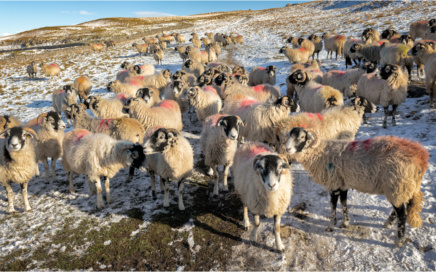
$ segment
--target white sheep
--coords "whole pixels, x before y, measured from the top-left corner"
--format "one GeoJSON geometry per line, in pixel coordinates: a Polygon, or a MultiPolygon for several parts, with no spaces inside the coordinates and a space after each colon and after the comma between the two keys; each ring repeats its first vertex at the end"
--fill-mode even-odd
{"type": "Polygon", "coordinates": [[[177,52],[178,52],[180,57],[181,57],[183,61],[184,63],[187,59],[187,57],[185,53],[186,49],[186,46],[177,46],[173,49],[177,52]]]}
{"type": "Polygon", "coordinates": [[[312,58],[313,60],[316,53],[317,55],[317,59],[319,59],[319,52],[322,50],[323,46],[322,39],[318,36],[314,34],[312,34],[308,37],[308,41],[309,40],[314,44],[315,48],[314,52],[312,56],[312,58]]]}
{"type": "Polygon", "coordinates": [[[197,79],[201,74],[203,74],[205,70],[205,69],[204,65],[200,62],[196,61],[197,60],[187,59],[189,60],[185,61],[182,67],[182,70],[186,71],[186,72],[194,74],[197,79]]]}
{"type": "Polygon", "coordinates": [[[116,118],[129,117],[129,115],[122,112],[123,108],[123,100],[127,100],[129,97],[122,95],[124,94],[120,94],[115,97],[111,99],[105,99],[101,97],[97,96],[90,96],[84,101],[84,105],[93,112],[94,116],[105,119],[110,118],[116,118]]]}
{"type": "Polygon", "coordinates": [[[168,89],[167,87],[164,95],[165,99],[172,100],[176,101],[179,105],[180,109],[182,113],[189,109],[190,104],[188,99],[182,99],[182,94],[184,93],[185,89],[189,88],[188,84],[185,81],[181,80],[174,80],[173,82],[169,83],[168,89]]]}
{"type": "Polygon", "coordinates": [[[362,42],[360,39],[348,38],[344,44],[344,55],[346,67],[347,70],[349,65],[350,66],[352,65],[352,61],[354,62],[355,66],[359,66],[361,62],[361,57],[357,56],[357,52],[350,52],[351,47],[355,44],[357,43],[361,43],[362,42]]]}
{"type": "Polygon", "coordinates": [[[395,65],[399,65],[402,69],[406,68],[408,72],[409,76],[409,80],[411,80],[411,73],[413,66],[413,58],[407,55],[408,51],[412,48],[404,44],[391,44],[387,45],[382,43],[380,51],[380,63],[382,67],[388,64],[395,65]]]}
{"type": "Polygon", "coordinates": [[[351,97],[355,95],[358,80],[362,74],[366,73],[365,67],[361,67],[363,68],[359,68],[351,69],[346,71],[332,70],[324,73],[322,83],[324,85],[330,86],[340,91],[343,95],[347,97],[351,97]]]}
{"type": "Polygon", "coordinates": [[[250,86],[254,86],[262,84],[266,84],[275,85],[276,83],[276,73],[277,69],[274,65],[270,65],[265,68],[263,67],[255,67],[250,71],[248,85],[250,86]]]}
{"type": "Polygon", "coordinates": [[[405,228],[406,218],[411,227],[422,227],[422,221],[419,214],[422,210],[423,194],[421,190],[421,182],[428,165],[429,154],[427,150],[417,142],[391,136],[381,136],[361,141],[340,141],[334,140],[324,141],[319,139],[316,134],[302,128],[293,128],[290,132],[286,147],[288,153],[295,154],[296,159],[308,172],[316,183],[323,185],[329,191],[331,198],[331,218],[327,231],[332,231],[336,222],[336,206],[339,196],[343,207],[344,221],[341,227],[349,227],[349,218],[346,200],[348,190],[353,189],[360,192],[380,195],[384,195],[392,205],[394,209],[385,223],[385,227],[390,227],[397,216],[398,222],[398,232],[397,245],[402,246],[405,241],[405,228]]]}
{"type": "Polygon", "coordinates": [[[421,37],[422,39],[423,37],[423,35],[436,23],[436,19],[432,19],[428,21],[424,21],[412,22],[409,28],[409,33],[414,40],[421,37]]]}
{"type": "Polygon", "coordinates": [[[190,73],[183,70],[178,70],[173,74],[172,79],[173,81],[180,80],[184,81],[188,86],[192,87],[196,84],[197,78],[193,73],[190,73]]]}
{"type": "Polygon", "coordinates": [[[199,86],[195,86],[185,90],[181,97],[182,101],[189,101],[190,105],[192,105],[197,111],[197,116],[199,121],[202,122],[204,121],[206,117],[219,113],[222,107],[222,103],[221,99],[216,90],[211,86],[207,86],[203,88],[197,87],[199,86]]]}
{"type": "Polygon", "coordinates": [[[122,93],[126,94],[130,96],[135,96],[138,90],[139,89],[143,87],[143,83],[142,82],[138,82],[136,81],[128,83],[124,83],[119,80],[117,80],[109,82],[106,88],[108,92],[112,92],[116,94],[122,94],[122,93]]]}
{"type": "Polygon", "coordinates": [[[162,65],[162,61],[164,57],[164,51],[162,49],[156,48],[158,49],[154,49],[153,54],[154,59],[156,60],[158,65],[162,65]]]}
{"type": "Polygon", "coordinates": [[[342,55],[346,38],[345,36],[341,35],[336,35],[332,36],[329,34],[325,33],[321,36],[324,42],[324,46],[327,52],[327,60],[330,53],[330,58],[332,59],[333,52],[337,53],[336,54],[335,59],[336,57],[336,60],[338,55],[342,55]]]}
{"type": "Polygon", "coordinates": [[[158,74],[150,76],[145,76],[142,81],[143,86],[152,87],[159,90],[161,98],[163,95],[165,86],[166,86],[172,75],[172,73],[167,69],[164,70],[160,71],[158,74]]]}
{"type": "Polygon", "coordinates": [[[141,44],[133,43],[132,46],[133,47],[138,51],[140,57],[143,55],[141,54],[146,54],[148,49],[148,44],[141,44]]]}
{"type": "Polygon", "coordinates": [[[234,180],[235,190],[242,200],[244,211],[244,217],[243,224],[245,228],[249,227],[248,209],[254,216],[255,224],[250,236],[250,241],[257,242],[257,232],[259,225],[259,215],[264,215],[267,217],[274,217],[274,229],[276,250],[280,251],[284,250],[280,235],[280,225],[281,217],[286,211],[291,201],[292,189],[292,178],[289,164],[284,156],[276,153],[270,148],[264,144],[251,142],[247,142],[237,149],[234,159],[234,180]]]}
{"type": "Polygon", "coordinates": [[[283,46],[279,51],[279,53],[281,53],[285,55],[288,59],[290,63],[296,63],[303,62],[307,62],[310,56],[311,56],[310,51],[303,47],[295,49],[293,49],[289,48],[286,44],[286,46],[283,46]]]}
{"type": "Polygon", "coordinates": [[[380,40],[380,35],[379,31],[374,28],[366,28],[362,33],[361,37],[364,44],[367,44],[377,42],[380,40]]]}
{"type": "Polygon", "coordinates": [[[311,41],[308,39],[303,38],[299,38],[298,40],[298,44],[299,48],[305,48],[309,51],[309,55],[314,59],[315,48],[315,44],[311,41]]]}
{"type": "Polygon", "coordinates": [[[59,65],[55,63],[47,64],[46,64],[42,62],[41,61],[40,66],[45,74],[50,77],[50,79],[54,77],[55,76],[60,76],[60,70],[61,72],[59,65]]]}

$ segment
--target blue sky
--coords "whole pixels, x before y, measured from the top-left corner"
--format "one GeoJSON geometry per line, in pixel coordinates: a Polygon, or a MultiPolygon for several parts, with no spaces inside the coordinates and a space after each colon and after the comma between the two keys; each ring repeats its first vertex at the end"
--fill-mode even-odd
{"type": "Polygon", "coordinates": [[[242,10],[250,9],[255,10],[282,7],[289,3],[304,2],[306,1],[4,1],[0,1],[0,36],[18,33],[24,31],[42,27],[50,26],[71,25],[101,18],[114,17],[152,17],[170,15],[178,15],[180,16],[219,11],[242,10]]]}

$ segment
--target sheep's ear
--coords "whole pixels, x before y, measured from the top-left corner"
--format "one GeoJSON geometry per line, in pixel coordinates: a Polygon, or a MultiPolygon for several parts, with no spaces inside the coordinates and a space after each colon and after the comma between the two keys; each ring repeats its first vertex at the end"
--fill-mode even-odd
{"type": "Polygon", "coordinates": [[[259,155],[258,155],[254,158],[253,163],[253,167],[257,174],[258,174],[258,171],[263,169],[264,167],[264,163],[262,159],[263,156],[261,154],[259,155]]]}
{"type": "Polygon", "coordinates": [[[306,145],[307,147],[311,146],[316,139],[316,135],[313,132],[307,131],[306,138],[307,139],[306,142],[307,144],[306,145]]]}
{"type": "Polygon", "coordinates": [[[435,42],[428,42],[428,45],[433,49],[435,49],[435,42]]]}
{"type": "Polygon", "coordinates": [[[1,133],[0,134],[0,139],[5,139],[9,137],[9,129],[5,131],[1,133]]]}

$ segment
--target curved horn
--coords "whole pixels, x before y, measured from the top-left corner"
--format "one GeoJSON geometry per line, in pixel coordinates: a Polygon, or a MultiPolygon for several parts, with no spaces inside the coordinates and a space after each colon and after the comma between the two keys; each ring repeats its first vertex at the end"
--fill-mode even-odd
{"type": "Polygon", "coordinates": [[[234,116],[238,119],[238,122],[240,122],[240,125],[245,126],[246,126],[246,122],[245,124],[242,119],[237,115],[234,116]]]}
{"type": "Polygon", "coordinates": [[[227,117],[227,115],[226,115],[219,117],[216,122],[216,126],[219,126],[220,121],[227,117]]]}
{"type": "Polygon", "coordinates": [[[288,96],[283,96],[281,103],[283,106],[286,106],[286,101],[289,100],[288,96]]]}
{"type": "Polygon", "coordinates": [[[37,124],[41,124],[42,122],[42,118],[47,116],[49,114],[47,113],[41,113],[37,118],[37,124]]]}
{"type": "Polygon", "coordinates": [[[25,127],[22,129],[33,135],[38,142],[39,140],[39,139],[37,135],[34,130],[30,129],[32,128],[25,127]]]}
{"type": "Polygon", "coordinates": [[[128,99],[126,103],[128,104],[123,106],[125,109],[130,109],[132,107],[131,103],[132,99],[129,99],[129,101],[128,99]]]}
{"type": "Polygon", "coordinates": [[[0,125],[3,125],[1,124],[6,123],[6,119],[2,116],[0,116],[0,125]]]}
{"type": "Polygon", "coordinates": [[[79,106],[81,106],[85,109],[87,109],[86,105],[82,103],[80,103],[79,106]]]}

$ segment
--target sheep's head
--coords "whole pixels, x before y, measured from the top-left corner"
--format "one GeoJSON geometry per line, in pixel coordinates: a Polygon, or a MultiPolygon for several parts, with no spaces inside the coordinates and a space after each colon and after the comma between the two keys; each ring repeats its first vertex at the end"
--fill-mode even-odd
{"type": "Polygon", "coordinates": [[[275,76],[277,69],[274,65],[269,65],[271,66],[267,66],[266,70],[269,76],[269,78],[271,78],[275,76]]]}
{"type": "Polygon", "coordinates": [[[294,84],[305,85],[310,79],[308,75],[305,71],[303,71],[300,69],[298,69],[289,76],[288,79],[291,84],[294,84]]]}
{"type": "Polygon", "coordinates": [[[296,40],[296,37],[291,36],[285,41],[288,43],[292,43],[295,38],[296,40]]]}
{"type": "Polygon", "coordinates": [[[413,42],[413,40],[411,36],[412,35],[401,35],[400,39],[401,43],[406,45],[412,42],[413,42]]]}
{"type": "Polygon", "coordinates": [[[283,155],[275,154],[270,154],[266,155],[258,154],[254,159],[253,163],[253,167],[257,175],[261,177],[263,185],[264,185],[267,191],[274,192],[279,188],[282,175],[289,174],[290,165],[287,160],[283,155]]]}
{"type": "Polygon", "coordinates": [[[192,48],[191,46],[187,46],[185,50],[185,55],[187,55],[191,52],[192,48]]]}
{"type": "Polygon", "coordinates": [[[240,117],[235,115],[236,116],[223,116],[219,117],[216,123],[217,128],[218,127],[222,127],[224,133],[227,138],[233,141],[236,141],[239,135],[239,130],[241,126],[246,126],[246,125],[242,120],[240,117]]]}
{"type": "Polygon", "coordinates": [[[120,68],[125,69],[127,69],[128,66],[130,66],[130,62],[126,61],[125,61],[121,64],[120,68]]]}
{"type": "Polygon", "coordinates": [[[220,74],[215,78],[214,83],[218,86],[222,86],[222,85],[227,83],[231,80],[229,76],[225,73],[222,73],[220,74]]]}
{"type": "Polygon", "coordinates": [[[5,131],[6,126],[8,122],[4,116],[0,116],[0,131],[1,133],[4,129],[5,131]]]}
{"type": "Polygon", "coordinates": [[[364,111],[364,113],[374,113],[378,110],[377,109],[376,105],[371,102],[365,98],[360,96],[359,97],[353,98],[351,101],[355,108],[356,109],[363,109],[364,111]]]}
{"type": "Polygon", "coordinates": [[[169,79],[172,77],[172,72],[171,74],[170,70],[166,69],[167,70],[162,71],[162,73],[164,77],[164,78],[169,79]]]}
{"type": "Polygon", "coordinates": [[[377,64],[375,63],[370,62],[366,62],[362,67],[365,71],[366,69],[366,73],[371,73],[375,72],[377,68],[377,64]]]}
{"type": "Polygon", "coordinates": [[[327,38],[331,36],[329,33],[323,33],[321,37],[323,39],[327,38]]]}
{"type": "MultiPolygon", "coordinates": [[[[28,128],[17,127],[13,127],[13,128],[7,130],[1,133],[0,134],[0,138],[3,139],[7,139],[6,149],[10,152],[15,152],[20,150],[28,143],[29,139],[34,138],[38,140],[39,140],[37,135],[32,129],[28,128]]],[[[4,152],[7,154],[4,154],[6,158],[7,161],[8,159],[9,153],[4,152]]],[[[8,160],[11,160],[10,156],[8,160]]]]}
{"type": "Polygon", "coordinates": [[[308,38],[308,40],[312,41],[318,38],[319,37],[315,34],[311,34],[308,38]]]}
{"type": "Polygon", "coordinates": [[[172,79],[174,80],[178,80],[182,79],[182,77],[186,75],[186,71],[182,70],[178,70],[180,71],[177,71],[173,74],[172,79]]]}
{"type": "Polygon", "coordinates": [[[279,53],[284,53],[287,48],[289,48],[289,47],[285,45],[285,46],[282,47],[279,51],[279,53]]]}
{"type": "Polygon", "coordinates": [[[275,105],[279,107],[284,107],[290,111],[291,112],[298,112],[300,111],[300,107],[299,106],[294,99],[288,96],[282,96],[276,99],[278,100],[275,101],[275,105]]]}
{"type": "Polygon", "coordinates": [[[68,85],[64,85],[62,88],[62,90],[66,92],[67,93],[71,93],[69,94],[73,93],[74,89],[74,87],[70,84],[66,84],[68,85]]]}
{"type": "Polygon", "coordinates": [[[244,66],[235,66],[232,71],[232,73],[247,74],[247,71],[244,66]]]}
{"type": "Polygon", "coordinates": [[[381,34],[381,38],[384,39],[389,39],[393,37],[394,35],[398,33],[398,32],[395,31],[388,28],[389,29],[385,29],[381,34]]]}
{"type": "Polygon", "coordinates": [[[112,91],[112,87],[114,83],[115,82],[111,81],[107,84],[106,90],[107,89],[108,92],[111,92],[112,91]]]}
{"type": "Polygon", "coordinates": [[[187,88],[189,86],[182,80],[175,80],[172,84],[171,82],[171,86],[173,94],[173,95],[177,97],[178,96],[183,92],[183,90],[187,88]]]}
{"type": "Polygon", "coordinates": [[[158,128],[152,135],[148,140],[144,143],[143,148],[145,154],[148,155],[156,153],[161,153],[163,152],[170,147],[173,147],[177,142],[177,137],[179,136],[179,132],[177,130],[173,129],[163,128],[158,128]]]}
{"type": "Polygon", "coordinates": [[[193,64],[193,60],[189,60],[191,59],[187,60],[184,64],[185,67],[190,68],[193,64]]]}
{"type": "Polygon", "coordinates": [[[206,85],[211,85],[212,83],[212,76],[205,73],[203,74],[202,75],[198,77],[197,82],[200,87],[202,87],[206,85]]]}
{"type": "Polygon", "coordinates": [[[288,139],[286,143],[286,152],[290,154],[293,154],[301,152],[309,148],[315,144],[317,139],[316,134],[311,131],[305,129],[301,127],[295,127],[290,130],[288,139]]]}
{"type": "Polygon", "coordinates": [[[159,91],[154,89],[155,88],[151,88],[145,87],[147,88],[142,88],[137,90],[136,96],[142,98],[145,102],[147,104],[151,103],[153,99],[152,99],[154,94],[159,91]]]}
{"type": "Polygon", "coordinates": [[[368,28],[364,30],[362,34],[362,40],[365,41],[369,39],[370,37],[374,37],[373,36],[375,29],[371,28],[368,28]]]}
{"type": "Polygon", "coordinates": [[[302,43],[305,39],[303,38],[299,38],[298,41],[298,45],[301,45],[302,43]]]}
{"type": "Polygon", "coordinates": [[[386,80],[390,77],[392,76],[397,77],[399,72],[400,72],[399,69],[402,69],[397,65],[393,65],[387,64],[381,68],[380,75],[382,79],[386,80]]]}
{"type": "Polygon", "coordinates": [[[86,110],[84,106],[82,106],[83,104],[78,105],[76,104],[71,104],[73,105],[69,105],[69,107],[65,110],[68,115],[71,116],[72,119],[74,119],[78,116],[84,113],[86,113],[86,110]]]}
{"type": "Polygon", "coordinates": [[[129,111],[132,107],[135,104],[141,100],[143,98],[137,97],[132,97],[128,99],[127,99],[123,107],[123,112],[128,113],[129,113],[129,111]]]}
{"type": "Polygon", "coordinates": [[[237,81],[239,84],[243,85],[247,85],[248,83],[249,78],[248,77],[246,74],[242,74],[236,73],[237,74],[233,74],[232,76],[236,82],[237,81]]]}
{"type": "Polygon", "coordinates": [[[431,27],[435,25],[436,21],[436,19],[432,19],[428,21],[428,25],[431,27]]]}
{"type": "Polygon", "coordinates": [[[199,86],[196,86],[192,87],[186,90],[186,95],[188,99],[195,99],[193,98],[197,97],[199,91],[201,91],[200,87],[199,86]]]}
{"type": "Polygon", "coordinates": [[[37,120],[39,125],[43,127],[46,127],[52,129],[56,131],[60,130],[64,130],[66,127],[65,123],[62,120],[60,115],[53,111],[48,112],[50,113],[43,113],[38,116],[37,120]]]}
{"type": "Polygon", "coordinates": [[[98,109],[98,100],[97,98],[93,96],[89,96],[86,100],[85,98],[84,104],[88,109],[92,109],[91,108],[95,110],[96,109],[98,109]]]}
{"type": "Polygon", "coordinates": [[[133,161],[130,166],[131,166],[140,170],[144,172],[146,171],[145,160],[146,158],[143,149],[142,145],[141,145],[138,143],[137,143],[132,146],[134,147],[129,148],[130,153],[130,157],[134,160],[133,161]]]}

